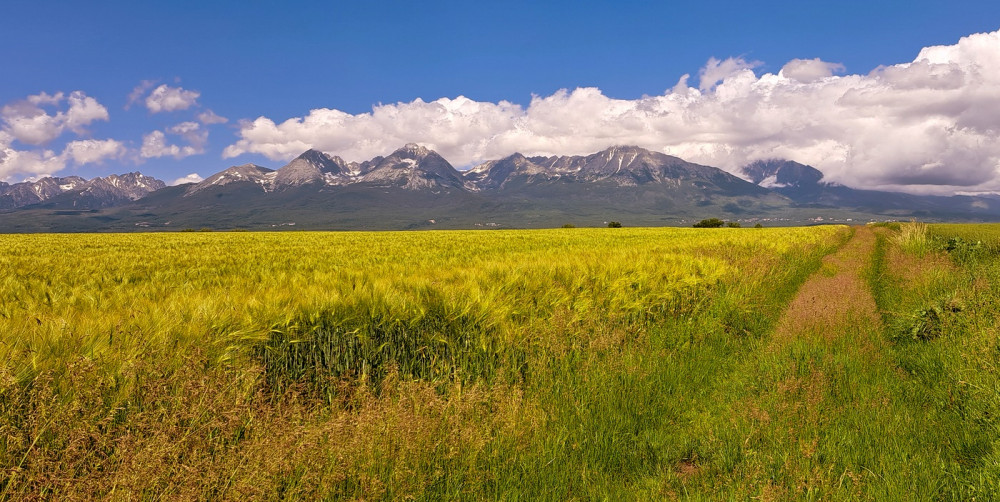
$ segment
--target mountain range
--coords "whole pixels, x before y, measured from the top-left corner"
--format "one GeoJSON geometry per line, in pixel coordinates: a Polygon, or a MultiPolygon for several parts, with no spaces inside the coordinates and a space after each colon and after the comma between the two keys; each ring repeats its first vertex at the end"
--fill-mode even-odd
{"type": "Polygon", "coordinates": [[[1000,219],[1000,199],[995,197],[929,196],[855,189],[827,182],[816,168],[785,160],[758,161],[743,167],[740,177],[714,167],[687,162],[679,158],[633,146],[617,146],[586,156],[525,156],[518,153],[459,172],[439,154],[420,145],[408,144],[387,156],[358,163],[310,149],[277,170],[252,164],[229,167],[197,183],[167,187],[163,182],[136,172],[87,180],[74,176],[0,185],[0,232],[56,231],[125,231],[139,229],[234,228],[367,229],[464,228],[497,227],[516,228],[549,227],[565,224],[599,226],[613,220],[629,225],[684,225],[708,217],[774,224],[800,224],[821,221],[861,221],[917,217],[924,220],[979,221],[1000,219]]]}
{"type": "Polygon", "coordinates": [[[113,175],[86,180],[78,176],[60,177],[45,177],[38,180],[13,184],[0,183],[0,210],[18,209],[25,207],[68,207],[76,209],[101,209],[125,204],[139,199],[152,192],[166,187],[165,182],[136,172],[119,175],[113,175]]]}

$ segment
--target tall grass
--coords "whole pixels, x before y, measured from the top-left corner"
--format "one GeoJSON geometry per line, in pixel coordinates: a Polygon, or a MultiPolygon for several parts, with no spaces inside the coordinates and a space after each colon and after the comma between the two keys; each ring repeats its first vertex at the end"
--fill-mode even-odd
{"type": "Polygon", "coordinates": [[[929,245],[928,224],[914,220],[909,222],[901,223],[897,239],[899,245],[904,251],[916,254],[922,256],[930,249],[929,245]]]}

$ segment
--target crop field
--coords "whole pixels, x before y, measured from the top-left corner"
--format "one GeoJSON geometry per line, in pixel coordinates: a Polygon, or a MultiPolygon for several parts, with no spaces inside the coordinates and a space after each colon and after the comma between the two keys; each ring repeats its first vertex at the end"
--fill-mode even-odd
{"type": "Polygon", "coordinates": [[[346,499],[646,500],[651,499],[992,499],[1000,490],[1000,348],[996,315],[1000,293],[1000,255],[985,241],[1000,240],[994,227],[906,224],[895,226],[752,229],[576,229],[489,231],[0,235],[0,499],[346,499]]]}

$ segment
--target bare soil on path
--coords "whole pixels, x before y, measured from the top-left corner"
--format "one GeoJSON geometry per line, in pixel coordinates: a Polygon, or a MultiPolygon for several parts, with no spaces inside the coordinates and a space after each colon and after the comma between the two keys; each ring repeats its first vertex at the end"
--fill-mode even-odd
{"type": "Polygon", "coordinates": [[[822,267],[805,282],[791,302],[777,324],[772,344],[784,345],[791,339],[805,337],[821,337],[832,339],[841,336],[847,327],[868,326],[877,326],[880,322],[877,306],[864,277],[864,272],[870,261],[876,241],[875,230],[865,227],[856,227],[850,240],[838,250],[824,258],[822,267]]]}

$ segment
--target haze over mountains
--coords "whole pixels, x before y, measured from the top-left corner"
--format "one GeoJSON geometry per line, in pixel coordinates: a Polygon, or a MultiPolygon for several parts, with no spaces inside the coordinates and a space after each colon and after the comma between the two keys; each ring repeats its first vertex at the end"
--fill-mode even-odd
{"type": "Polygon", "coordinates": [[[989,197],[940,197],[860,190],[823,182],[823,173],[809,166],[783,160],[757,161],[743,168],[744,179],[714,167],[690,163],[679,158],[633,146],[615,146],[587,156],[526,157],[518,153],[460,172],[435,151],[411,143],[385,156],[358,163],[310,149],[277,170],[252,164],[229,167],[198,183],[166,187],[164,182],[135,173],[86,181],[78,177],[50,178],[0,187],[0,231],[124,231],[137,229],[232,228],[384,229],[510,227],[551,227],[567,223],[594,227],[612,219],[630,225],[684,225],[708,217],[779,224],[914,217],[945,220],[1000,220],[1000,199],[989,197]]]}

